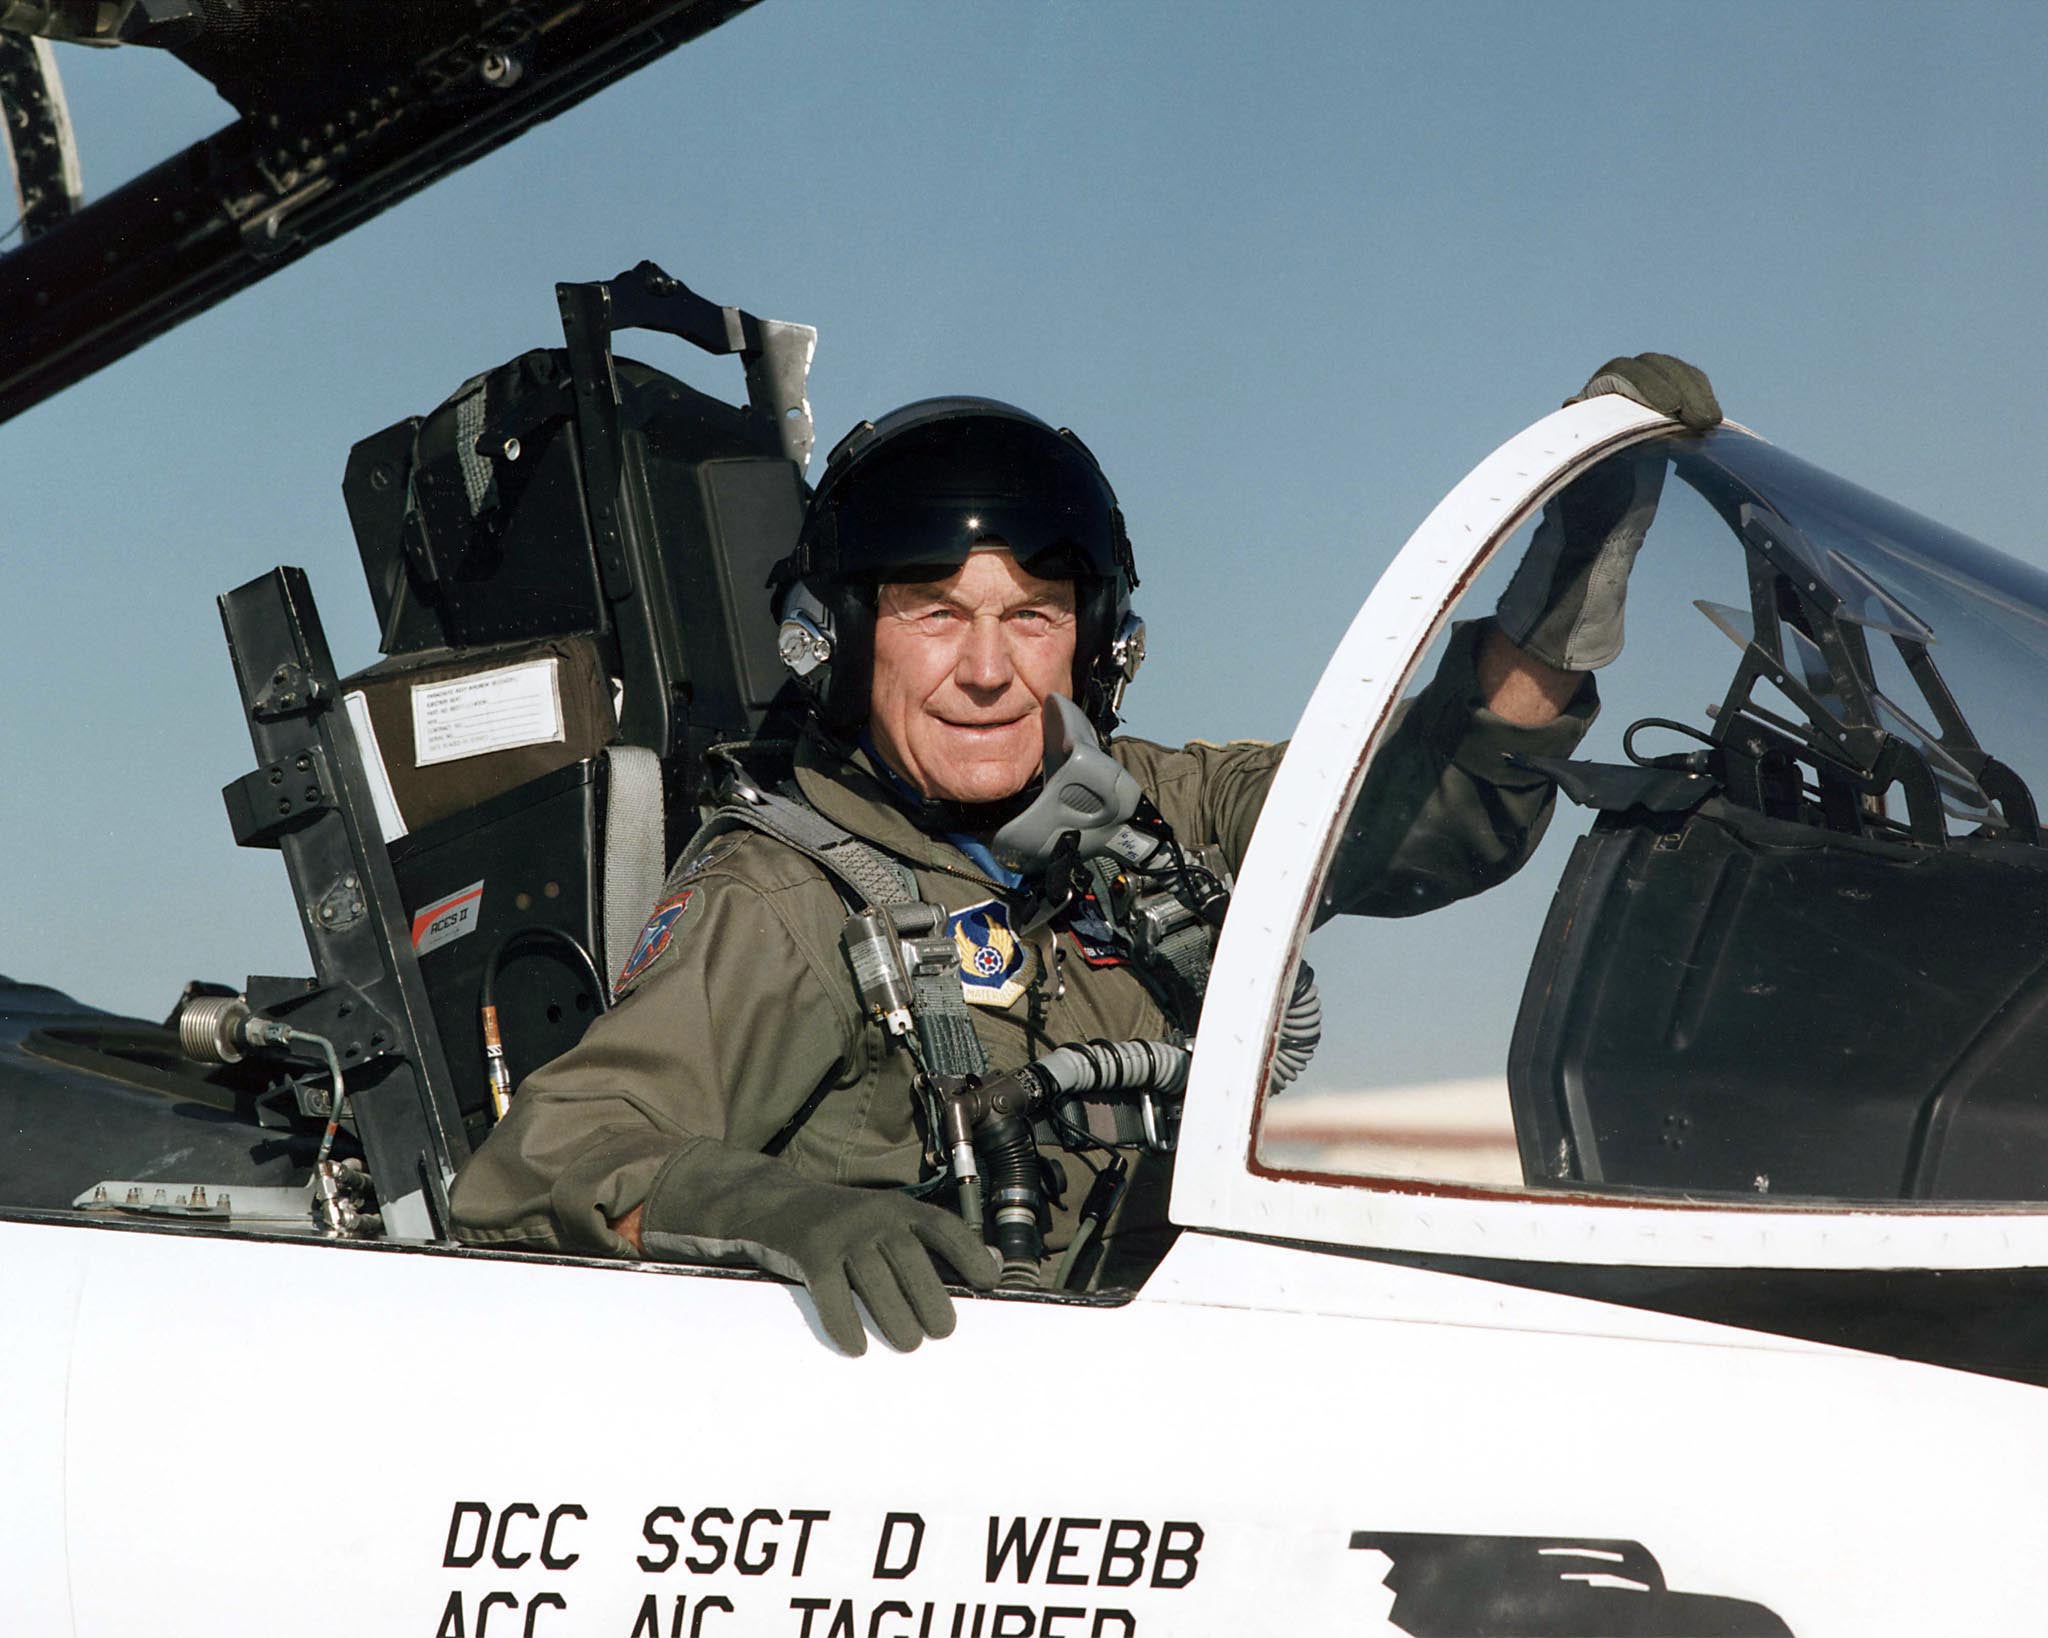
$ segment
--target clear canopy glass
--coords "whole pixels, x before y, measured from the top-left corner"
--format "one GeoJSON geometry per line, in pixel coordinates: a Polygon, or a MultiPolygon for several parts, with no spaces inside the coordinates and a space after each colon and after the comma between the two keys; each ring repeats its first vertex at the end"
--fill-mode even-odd
{"type": "MultiPolygon", "coordinates": [[[[1737,429],[1659,435],[1608,459],[1667,463],[1663,496],[1630,582],[1623,654],[1597,676],[1600,714],[1582,742],[1550,770],[1568,794],[1513,877],[1464,901],[1397,919],[1339,916],[1314,929],[1303,948],[1322,985],[1326,1035],[1306,1075],[1265,1102],[1253,1154],[1260,1167],[1316,1176],[1775,1203],[2048,1202],[2048,860],[2036,804],[2048,779],[2048,577],[1737,429]]],[[[1453,614],[1458,623],[1488,616],[1534,534],[1534,517],[1494,555],[1453,614]]],[[[1387,794],[1386,758],[1352,783],[1341,834],[1360,835],[1387,794]]],[[[1460,640],[1453,625],[1417,674],[1424,686],[1460,640]]],[[[1344,886],[1342,847],[1310,906],[1344,886]]]]}

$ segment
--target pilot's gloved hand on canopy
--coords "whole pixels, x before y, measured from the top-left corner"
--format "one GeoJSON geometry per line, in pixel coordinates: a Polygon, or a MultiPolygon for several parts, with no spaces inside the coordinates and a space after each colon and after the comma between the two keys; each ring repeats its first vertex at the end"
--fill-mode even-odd
{"type": "MultiPolygon", "coordinates": [[[[1095,896],[1068,897],[1054,910],[989,844],[1036,795],[1053,695],[1067,695],[1148,799],[1160,832],[1222,876],[1238,871],[1284,747],[1261,742],[1170,747],[1110,733],[1143,645],[1130,597],[1138,579],[1120,508],[1097,462],[1073,435],[988,399],[927,400],[855,429],[829,459],[777,594],[783,656],[810,698],[810,723],[780,766],[747,766],[719,833],[701,832],[678,860],[608,1012],[572,1050],[527,1078],[503,1120],[457,1177],[451,1204],[466,1240],[582,1253],[750,1263],[805,1280],[832,1337],[857,1347],[853,1290],[899,1348],[953,1327],[932,1253],[973,1284],[989,1277],[973,1223],[944,1220],[946,1206],[981,1217],[934,1134],[916,1056],[965,1055],[1003,1078],[1073,1042],[1184,1042],[1194,1031],[1207,961],[1177,957],[1171,974],[1095,896]],[[938,916],[914,1044],[866,994],[850,954],[863,900],[938,916]],[[786,805],[775,829],[763,792],[786,805]]],[[[1411,915],[1489,887],[1517,870],[1541,834],[1555,789],[1509,757],[1569,755],[1593,715],[1590,699],[1544,699],[1542,669],[1482,620],[1463,628],[1372,769],[1340,913],[1411,915]]],[[[1100,1105],[1025,1131],[1041,1159],[1044,1268],[1076,1289],[1129,1286],[1165,1251],[1170,1157],[1100,1105]]],[[[988,1235],[1016,1228],[996,1189],[989,1195],[988,1235]]]]}
{"type": "Polygon", "coordinates": [[[1564,402],[1568,405],[1607,393],[1619,394],[1677,420],[1689,430],[1702,433],[1722,423],[1722,410],[1706,373],[1671,354],[1645,353],[1612,359],[1595,371],[1581,390],[1564,402]]]}
{"type": "MultiPolygon", "coordinates": [[[[1560,673],[1588,672],[1608,665],[1621,653],[1627,581],[1660,499],[1666,464],[1660,456],[1608,461],[1549,500],[1523,560],[1497,607],[1498,632],[1524,655],[1560,673]]],[[[1721,409],[1706,374],[1669,354],[1649,353],[1609,360],[1567,404],[1615,392],[1675,418],[1690,430],[1705,431],[1722,421],[1721,409]]]]}

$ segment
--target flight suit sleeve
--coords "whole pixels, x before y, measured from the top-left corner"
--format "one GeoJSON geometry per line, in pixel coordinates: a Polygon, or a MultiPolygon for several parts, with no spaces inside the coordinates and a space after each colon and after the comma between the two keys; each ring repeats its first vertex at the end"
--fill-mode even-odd
{"type": "MultiPolygon", "coordinates": [[[[1436,674],[1423,690],[1402,702],[1351,813],[1317,913],[1318,923],[1337,913],[1402,916],[1428,911],[1499,884],[1521,867],[1542,837],[1555,799],[1553,782],[1510,763],[1508,755],[1567,756],[1577,746],[1597,712],[1597,692],[1589,674],[1575,699],[1556,720],[1539,728],[1514,725],[1484,704],[1477,675],[1477,652],[1491,621],[1455,625],[1436,674]]],[[[1126,739],[1114,747],[1183,839],[1219,848],[1231,869],[1238,872],[1286,744],[1194,742],[1177,750],[1126,739]]]]}
{"type": "Polygon", "coordinates": [[[1183,843],[1218,849],[1233,873],[1240,869],[1267,792],[1286,749],[1285,742],[1239,741],[1221,745],[1198,741],[1174,749],[1137,740],[1119,740],[1113,748],[1153,800],[1183,843]]]}
{"type": "Polygon", "coordinates": [[[1555,784],[1545,776],[1516,766],[1509,755],[1560,757],[1571,755],[1598,712],[1598,692],[1589,673],[1572,701],[1554,721],[1536,728],[1513,724],[1484,705],[1477,676],[1477,653],[1491,621],[1456,624],[1437,674],[1425,689],[1403,702],[1349,815],[1315,914],[1318,923],[1337,913],[1400,916],[1422,913],[1495,886],[1519,870],[1540,841],[1555,803],[1555,784]]]}
{"type": "Polygon", "coordinates": [[[817,1089],[852,1072],[858,1028],[849,986],[829,976],[838,950],[826,950],[790,898],[803,887],[763,888],[714,873],[665,898],[663,908],[689,895],[631,989],[572,1049],[525,1079],[504,1118],[460,1171],[451,1198],[457,1231],[467,1241],[602,1255],[631,1255],[632,1247],[608,1226],[648,1198],[662,1169],[686,1152],[697,1169],[729,1153],[736,1168],[759,1164],[759,1151],[817,1089]]]}

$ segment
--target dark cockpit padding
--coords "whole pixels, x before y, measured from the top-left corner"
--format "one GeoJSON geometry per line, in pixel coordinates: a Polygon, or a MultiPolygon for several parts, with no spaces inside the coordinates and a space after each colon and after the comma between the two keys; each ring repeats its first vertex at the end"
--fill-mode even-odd
{"type": "Polygon", "coordinates": [[[1533,1182],[1686,1193],[1851,1200],[2048,1200],[2048,859],[2041,848],[1979,837],[1931,850],[1843,837],[1710,800],[1690,819],[1605,816],[1577,846],[1558,888],[1518,1017],[1508,1067],[1524,1170],[1533,1182]]]}

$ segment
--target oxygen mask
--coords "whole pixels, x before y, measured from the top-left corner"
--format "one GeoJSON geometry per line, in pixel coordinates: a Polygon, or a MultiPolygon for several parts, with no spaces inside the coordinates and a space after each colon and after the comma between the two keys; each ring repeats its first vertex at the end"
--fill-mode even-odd
{"type": "Polygon", "coordinates": [[[1043,706],[1044,746],[1041,789],[1030,805],[996,831],[990,846],[998,861],[1033,881],[1052,877],[1056,862],[1079,863],[1108,853],[1128,865],[1143,865],[1161,845],[1158,837],[1145,834],[1129,824],[1146,799],[1135,777],[1101,747],[1093,727],[1080,705],[1064,695],[1051,695],[1043,706]]]}

